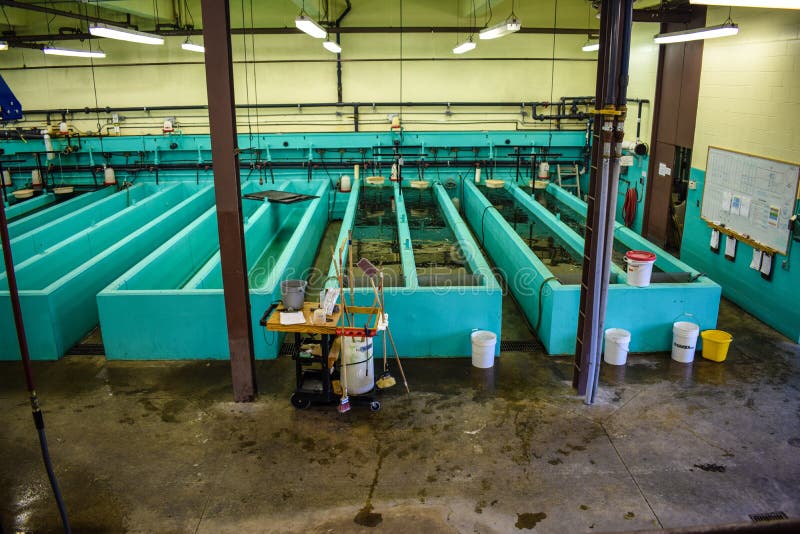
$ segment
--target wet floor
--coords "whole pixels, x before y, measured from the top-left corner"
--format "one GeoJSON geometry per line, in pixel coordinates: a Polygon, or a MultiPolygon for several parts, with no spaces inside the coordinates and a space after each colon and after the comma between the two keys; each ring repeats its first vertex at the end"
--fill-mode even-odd
{"type": "MultiPolygon", "coordinates": [[[[720,364],[698,358],[692,365],[673,363],[666,354],[632,355],[626,368],[603,367],[598,403],[590,408],[572,393],[572,358],[504,351],[493,370],[472,369],[469,359],[403,360],[412,394],[404,394],[396,365],[389,366],[399,385],[382,393],[383,409],[375,414],[357,406],[344,415],[327,406],[298,412],[289,403],[293,377],[292,362],[286,358],[256,363],[261,395],[254,404],[231,403],[229,368],[224,362],[107,362],[101,357],[75,356],[34,366],[53,456],[75,532],[604,532],[747,521],[749,514],[783,511],[790,517],[800,516],[800,347],[724,301],[719,326],[735,335],[728,361],[720,364]]],[[[7,531],[57,532],[59,521],[43,470],[18,363],[1,363],[0,372],[0,522],[7,531]]],[[[505,303],[505,340],[531,340],[524,321],[513,321],[514,303],[505,303]]]]}

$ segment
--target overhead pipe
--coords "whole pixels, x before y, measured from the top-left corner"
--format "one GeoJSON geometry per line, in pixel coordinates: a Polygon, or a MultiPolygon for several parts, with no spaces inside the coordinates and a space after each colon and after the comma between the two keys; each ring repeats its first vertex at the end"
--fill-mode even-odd
{"type": "MultiPolygon", "coordinates": [[[[336,54],[337,72],[337,100],[340,104],[343,99],[342,70],[341,52],[336,54]]],[[[346,6],[342,13],[334,22],[333,29],[337,29],[341,27],[341,23],[351,10],[351,0],[346,0],[346,6]]],[[[336,41],[337,45],[341,45],[341,34],[336,31],[336,41]]],[[[357,125],[356,130],[357,132],[357,125]]]]}
{"type": "Polygon", "coordinates": [[[89,22],[107,24],[118,26],[130,26],[130,15],[127,15],[127,22],[115,21],[77,12],[66,11],[38,4],[25,3],[12,0],[0,0],[0,6],[2,6],[43,13],[58,16],[76,19],[85,22],[89,22]]]}
{"type": "MultiPolygon", "coordinates": [[[[535,101],[523,102],[499,102],[495,101],[485,102],[470,101],[458,102],[324,102],[237,104],[236,108],[244,109],[249,108],[270,109],[343,107],[402,107],[514,107],[526,106],[539,107],[557,105],[558,102],[535,101]]],[[[207,109],[208,105],[162,105],[160,106],[144,106],[86,107],[77,109],[63,108],[25,110],[26,115],[31,114],[72,114],[82,112],[86,114],[99,113],[130,112],[176,111],[203,110],[207,109]]]]}
{"type": "MultiPolygon", "coordinates": [[[[471,28],[443,26],[422,26],[404,27],[381,26],[365,27],[331,27],[327,28],[328,33],[336,34],[338,39],[339,34],[391,34],[434,33],[447,34],[471,32],[476,33],[480,31],[479,27],[471,28]]],[[[63,34],[9,35],[4,38],[11,46],[19,46],[23,43],[34,41],[84,40],[99,38],[87,32],[76,33],[72,34],[63,34]]],[[[252,28],[231,28],[231,35],[298,35],[303,33],[299,30],[292,27],[274,27],[252,28]]],[[[587,30],[583,28],[522,27],[517,33],[524,34],[531,34],[586,35],[587,30]]],[[[202,29],[188,28],[179,28],[168,30],[162,30],[157,27],[153,30],[148,32],[164,37],[189,37],[202,35],[202,29]]],[[[129,22],[112,21],[90,17],[88,21],[137,28],[129,22]]],[[[57,15],[66,16],[86,21],[86,16],[55,10],[57,15]]],[[[21,4],[25,6],[36,6],[35,10],[50,13],[51,8],[30,4],[21,4]]],[[[12,0],[0,0],[1,6],[12,0]]]]}

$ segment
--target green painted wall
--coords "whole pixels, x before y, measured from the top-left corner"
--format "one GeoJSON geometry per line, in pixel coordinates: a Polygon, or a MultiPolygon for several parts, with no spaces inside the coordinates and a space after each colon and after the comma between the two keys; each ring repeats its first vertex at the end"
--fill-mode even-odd
{"type": "MultiPolygon", "coordinates": [[[[496,101],[529,102],[595,94],[596,54],[581,51],[588,35],[518,34],[492,41],[481,41],[476,50],[459,57],[451,53],[452,47],[467,38],[467,34],[396,34],[343,34],[343,101],[496,101]]],[[[15,48],[0,54],[2,73],[26,109],[81,109],[95,106],[95,85],[98,106],[206,105],[203,55],[179,49],[183,37],[172,37],[162,46],[147,46],[104,39],[91,41],[92,48],[102,47],[108,58],[90,61],[82,59],[46,56],[35,50],[15,48]]],[[[337,100],[335,56],[323,49],[319,40],[300,35],[233,36],[237,103],[265,103],[332,102],[337,100]]],[[[402,22],[398,1],[353,0],[353,8],[343,26],[467,26],[465,2],[404,0],[402,22]]],[[[551,125],[519,116],[518,109],[457,109],[449,116],[444,109],[402,110],[406,125],[414,130],[546,128],[551,125]]],[[[352,131],[352,110],[337,115],[335,109],[292,111],[239,112],[240,131],[352,131]]],[[[517,2],[515,9],[524,27],[554,27],[597,29],[599,24],[589,3],[581,0],[544,0],[535,2],[517,2]]],[[[656,24],[635,24],[629,96],[652,99],[657,52],[650,41],[656,24]]],[[[252,21],[247,2],[243,20],[239,1],[232,2],[232,26],[291,26],[300,9],[298,2],[282,1],[255,3],[252,21]]],[[[176,116],[176,112],[127,112],[122,134],[159,134],[164,116],[176,116]]],[[[361,109],[361,130],[387,130],[389,114],[401,111],[393,108],[361,109]]],[[[46,32],[45,16],[7,8],[12,24],[21,21],[20,33],[46,32]]],[[[186,133],[207,133],[207,115],[203,110],[177,112],[180,129],[186,133]]],[[[107,125],[110,116],[77,113],[68,121],[85,133],[107,125]]],[[[511,1],[492,2],[494,23],[511,13],[511,1]]],[[[124,10],[147,14],[149,2],[122,2],[124,10]]],[[[201,26],[199,1],[189,2],[196,26],[201,26]]],[[[478,26],[488,19],[484,2],[477,2],[478,26]]],[[[50,25],[75,27],[75,21],[58,17],[50,25]]],[[[87,49],[89,42],[61,41],[60,45],[87,49]]],[[[152,19],[134,17],[143,30],[152,29],[152,19]]],[[[168,22],[172,13],[160,3],[160,20],[168,22]]],[[[643,132],[649,132],[649,107],[645,109],[643,132]]],[[[100,14],[122,20],[122,15],[107,9],[100,14]]],[[[635,116],[628,119],[628,132],[635,133],[635,116]]],[[[339,1],[333,3],[337,11],[344,3],[339,1]]],[[[25,125],[44,126],[39,121],[25,125]]]]}
{"type": "MultiPolygon", "coordinates": [[[[800,156],[800,12],[788,10],[733,9],[733,19],[740,27],[739,36],[705,41],[691,179],[699,181],[697,189],[689,192],[681,258],[722,285],[724,295],[766,323],[788,336],[792,341],[800,342],[800,310],[797,306],[800,296],[800,252],[796,246],[789,257],[776,256],[772,281],[763,280],[758,272],[749,268],[753,248],[739,243],[736,261],[730,262],[709,250],[710,229],[699,217],[708,145],[751,153],[761,156],[798,162],[800,156]]],[[[708,14],[708,24],[721,24],[728,16],[728,8],[711,8],[708,14]]]]}

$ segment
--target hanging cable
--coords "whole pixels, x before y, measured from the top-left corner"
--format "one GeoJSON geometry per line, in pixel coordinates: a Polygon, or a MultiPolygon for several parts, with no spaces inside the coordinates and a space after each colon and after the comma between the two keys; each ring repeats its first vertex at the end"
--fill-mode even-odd
{"type": "MultiPolygon", "coordinates": [[[[95,109],[97,133],[99,140],[101,152],[105,158],[105,152],[103,143],[102,126],[100,122],[99,104],[96,83],[96,75],[95,71],[94,58],[90,56],[90,67],[95,105],[95,109]]],[[[87,30],[88,31],[89,24],[88,5],[84,5],[84,14],[86,18],[87,30]]],[[[87,39],[88,43],[89,51],[92,52],[92,39],[87,39]]],[[[98,50],[100,50],[99,45],[98,46],[98,50]]]]}
{"type": "Polygon", "coordinates": [[[27,341],[24,327],[18,287],[11,249],[4,203],[0,201],[0,237],[6,269],[7,284],[11,303],[19,346],[34,422],[39,439],[41,454],[61,519],[63,528],[66,534],[71,534],[71,528],[57,479],[53,468],[46,437],[44,418],[39,405],[39,400],[36,392],[27,341]]]}
{"type": "MultiPolygon", "coordinates": [[[[250,147],[252,147],[252,128],[250,106],[249,79],[248,62],[248,54],[247,37],[246,32],[243,32],[242,37],[242,43],[244,51],[245,86],[246,90],[247,118],[248,131],[250,147]]],[[[245,0],[241,0],[241,8],[242,26],[245,26],[245,0]]]]}
{"type": "Polygon", "coordinates": [[[257,63],[255,53],[255,28],[253,10],[253,0],[250,0],[250,18],[252,34],[251,35],[251,46],[253,71],[254,87],[255,118],[256,124],[256,143],[258,150],[257,155],[257,159],[260,160],[260,151],[261,147],[260,128],[259,103],[258,98],[257,75],[257,63]]]}
{"type": "MultiPolygon", "coordinates": [[[[399,86],[400,116],[401,122],[403,119],[403,0],[399,0],[400,30],[400,47],[399,54],[400,58],[399,75],[399,86]]],[[[401,134],[402,132],[402,121],[401,123],[401,134]]]]}
{"type": "MultiPolygon", "coordinates": [[[[557,18],[558,0],[554,0],[553,23],[551,66],[551,81],[549,102],[553,103],[554,89],[554,80],[555,62],[556,44],[557,18]]],[[[550,112],[550,119],[549,123],[550,125],[548,141],[548,154],[552,146],[553,128],[553,114],[551,109],[550,112]]]]}

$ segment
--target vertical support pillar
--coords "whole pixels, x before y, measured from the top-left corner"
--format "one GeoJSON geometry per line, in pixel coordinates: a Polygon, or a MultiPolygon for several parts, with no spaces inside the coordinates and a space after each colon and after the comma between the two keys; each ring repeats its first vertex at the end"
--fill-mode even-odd
{"type": "Polygon", "coordinates": [[[253,340],[242,210],[235,108],[230,28],[229,0],[202,0],[203,35],[206,48],[205,63],[211,144],[223,285],[234,398],[238,402],[248,402],[253,400],[257,392],[255,377],[253,340]]]}
{"type": "Polygon", "coordinates": [[[592,157],[589,190],[587,200],[587,218],[573,385],[589,404],[594,402],[599,371],[614,233],[616,203],[620,165],[620,153],[625,118],[633,0],[605,0],[601,5],[600,49],[597,68],[596,109],[592,133],[592,157]]]}

